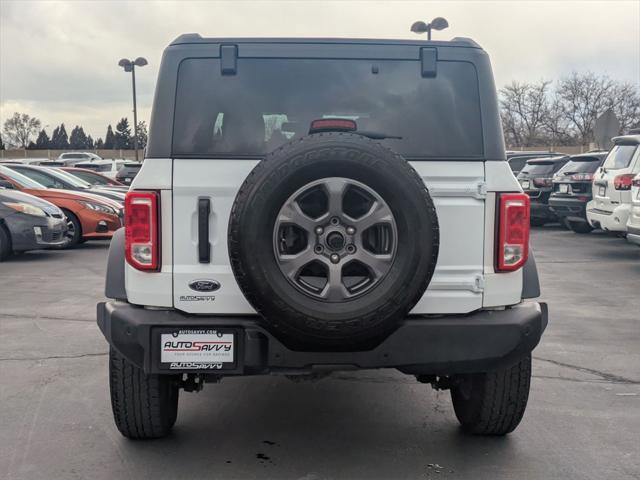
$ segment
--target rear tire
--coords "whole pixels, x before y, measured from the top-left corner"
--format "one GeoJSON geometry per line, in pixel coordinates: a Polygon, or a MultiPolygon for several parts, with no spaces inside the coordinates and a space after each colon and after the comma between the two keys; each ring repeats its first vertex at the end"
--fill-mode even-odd
{"type": "Polygon", "coordinates": [[[110,388],[112,409],[115,423],[121,434],[129,439],[151,439],[164,437],[169,434],[177,418],[177,413],[179,390],[176,377],[165,375],[154,375],[146,374],[139,368],[132,364],[112,348],[110,348],[109,359],[110,388]]]}
{"type": "Polygon", "coordinates": [[[531,356],[529,355],[513,366],[492,372],[473,374],[464,376],[461,384],[451,389],[451,394],[455,413],[464,430],[469,433],[483,435],[504,435],[513,431],[519,424],[524,414],[528,399],[531,375],[531,356]]]}
{"type": "Polygon", "coordinates": [[[593,227],[586,222],[582,222],[568,221],[568,225],[571,230],[576,233],[582,234],[586,234],[590,233],[593,229],[593,227]]]}
{"type": "Polygon", "coordinates": [[[10,256],[12,252],[11,239],[8,233],[2,225],[0,225],[0,261],[4,260],[10,256]]]}

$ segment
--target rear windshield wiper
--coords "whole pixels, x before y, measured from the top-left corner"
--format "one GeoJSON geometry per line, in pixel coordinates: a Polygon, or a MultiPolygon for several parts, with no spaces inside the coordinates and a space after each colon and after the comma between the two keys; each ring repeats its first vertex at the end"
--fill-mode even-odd
{"type": "Polygon", "coordinates": [[[368,138],[377,140],[386,139],[402,139],[403,137],[402,136],[392,135],[387,134],[379,132],[357,130],[352,133],[355,133],[364,136],[368,138]]]}

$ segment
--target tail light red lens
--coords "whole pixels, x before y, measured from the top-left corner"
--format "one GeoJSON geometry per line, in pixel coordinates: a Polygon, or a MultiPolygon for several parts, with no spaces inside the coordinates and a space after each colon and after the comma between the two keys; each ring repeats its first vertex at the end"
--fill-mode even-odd
{"type": "Polygon", "coordinates": [[[159,255],[160,251],[159,238],[158,208],[159,204],[157,192],[147,191],[133,191],[126,194],[125,203],[125,256],[128,264],[139,270],[152,271],[159,269],[159,255]]]}
{"type": "Polygon", "coordinates": [[[548,187],[552,185],[552,178],[537,178],[532,180],[535,187],[548,187]]]}
{"type": "Polygon", "coordinates": [[[617,190],[630,190],[632,185],[633,178],[635,177],[635,174],[621,174],[614,177],[614,188],[617,190]]]}
{"type": "Polygon", "coordinates": [[[530,201],[528,195],[521,193],[507,193],[499,195],[498,205],[499,209],[498,228],[498,236],[496,256],[496,270],[500,272],[514,271],[522,267],[526,262],[528,257],[530,226],[530,201]]]}

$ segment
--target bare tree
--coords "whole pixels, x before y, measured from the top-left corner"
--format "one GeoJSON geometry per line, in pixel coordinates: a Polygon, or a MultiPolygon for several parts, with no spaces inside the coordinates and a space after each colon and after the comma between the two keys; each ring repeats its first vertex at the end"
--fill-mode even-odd
{"type": "Polygon", "coordinates": [[[32,137],[36,136],[40,129],[42,123],[36,118],[25,114],[21,114],[16,112],[13,116],[5,121],[4,126],[4,134],[7,144],[15,147],[26,148],[29,146],[32,137]]]}
{"type": "Polygon", "coordinates": [[[554,95],[549,101],[546,107],[543,124],[543,130],[546,144],[550,146],[567,145],[571,145],[575,143],[575,136],[570,124],[566,117],[560,100],[554,95]]]}
{"type": "Polygon", "coordinates": [[[508,143],[519,146],[533,146],[544,142],[542,136],[548,104],[548,92],[551,82],[547,80],[541,80],[536,83],[522,83],[514,81],[509,85],[501,89],[501,115],[508,143]]]}
{"type": "Polygon", "coordinates": [[[640,123],[640,95],[635,86],[629,83],[623,83],[615,82],[609,96],[609,107],[612,108],[620,123],[620,134],[626,133],[627,131],[640,123]]]}
{"type": "Polygon", "coordinates": [[[593,130],[596,119],[611,105],[611,94],[616,84],[606,75],[599,76],[591,72],[580,74],[574,71],[570,76],[560,80],[557,89],[558,98],[565,117],[576,131],[577,140],[583,145],[587,145],[593,141],[593,130]]]}

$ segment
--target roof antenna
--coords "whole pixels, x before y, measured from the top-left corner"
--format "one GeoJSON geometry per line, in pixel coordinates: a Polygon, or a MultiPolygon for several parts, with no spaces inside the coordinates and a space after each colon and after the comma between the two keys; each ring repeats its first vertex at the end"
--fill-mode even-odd
{"type": "Polygon", "coordinates": [[[431,41],[431,30],[443,30],[449,27],[448,21],[442,17],[436,17],[428,24],[422,21],[417,21],[413,23],[411,27],[411,31],[418,34],[427,33],[428,35],[428,40],[431,41]]]}

